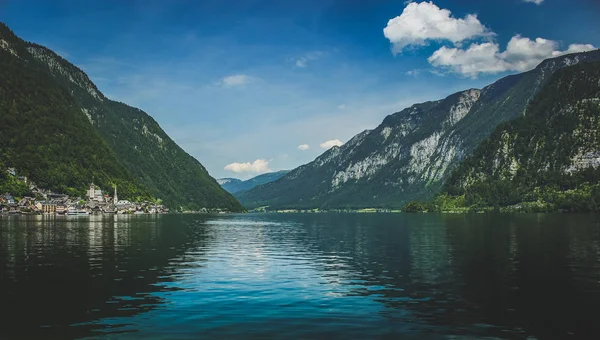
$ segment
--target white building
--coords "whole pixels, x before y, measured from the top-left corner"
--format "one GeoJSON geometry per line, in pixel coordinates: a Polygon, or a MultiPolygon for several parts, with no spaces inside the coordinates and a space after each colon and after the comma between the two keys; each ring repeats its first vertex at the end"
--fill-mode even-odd
{"type": "Polygon", "coordinates": [[[86,198],[91,201],[102,202],[104,201],[102,190],[97,186],[92,183],[89,189],[86,194],[86,198]]]}
{"type": "Polygon", "coordinates": [[[114,193],[113,200],[113,204],[117,205],[118,204],[117,187],[115,183],[114,188],[114,193]]]}

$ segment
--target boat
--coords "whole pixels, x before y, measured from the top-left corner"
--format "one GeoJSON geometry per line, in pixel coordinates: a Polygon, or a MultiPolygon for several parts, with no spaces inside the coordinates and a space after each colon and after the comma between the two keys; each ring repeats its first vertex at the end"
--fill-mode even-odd
{"type": "Polygon", "coordinates": [[[67,214],[68,215],[72,215],[70,216],[77,215],[89,215],[89,213],[87,210],[81,209],[68,209],[67,214]]]}

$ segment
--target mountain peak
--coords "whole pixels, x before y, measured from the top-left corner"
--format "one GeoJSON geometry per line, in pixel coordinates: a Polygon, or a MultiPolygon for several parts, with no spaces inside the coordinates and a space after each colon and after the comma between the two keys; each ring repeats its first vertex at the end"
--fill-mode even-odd
{"type": "Polygon", "coordinates": [[[451,171],[464,157],[469,155],[499,124],[523,115],[529,103],[548,81],[553,73],[562,68],[578,63],[600,60],[599,50],[559,57],[545,61],[534,70],[520,74],[505,77],[482,89],[470,89],[455,93],[443,99],[413,105],[386,117],[377,128],[360,133],[339,148],[330,149],[308,164],[300,166],[278,181],[255,188],[238,196],[247,207],[268,206],[275,208],[399,208],[408,200],[428,199],[438,192],[451,171]]]}
{"type": "Polygon", "coordinates": [[[553,72],[560,68],[571,66],[579,63],[588,61],[597,60],[600,58],[600,49],[592,50],[592,51],[572,53],[552,58],[547,59],[541,62],[534,70],[543,71],[550,70],[553,72]]]}

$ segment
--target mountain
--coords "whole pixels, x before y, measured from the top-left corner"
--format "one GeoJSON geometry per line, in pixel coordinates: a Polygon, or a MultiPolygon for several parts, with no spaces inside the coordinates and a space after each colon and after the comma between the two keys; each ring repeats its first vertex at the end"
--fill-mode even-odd
{"type": "Polygon", "coordinates": [[[0,77],[0,100],[6,121],[0,127],[3,137],[0,142],[2,160],[5,165],[15,167],[23,174],[31,178],[40,186],[72,193],[81,192],[92,181],[106,188],[112,183],[118,184],[120,194],[124,197],[157,197],[174,209],[220,208],[238,211],[244,209],[234,197],[224,191],[199,162],[179,147],[160,127],[154,119],[141,110],[106,98],[90,80],[84,72],[47,48],[18,38],[8,27],[0,22],[0,59],[2,70],[0,77]]]}
{"type": "Polygon", "coordinates": [[[25,175],[36,182],[38,186],[72,194],[80,192],[93,180],[108,189],[111,183],[117,183],[123,196],[131,197],[149,197],[147,190],[134,178],[120,161],[115,153],[82,113],[67,89],[58,86],[53,76],[48,74],[42,65],[35,62],[27,49],[30,45],[17,38],[4,26],[0,26],[0,97],[0,112],[2,112],[2,122],[0,126],[0,163],[3,174],[7,166],[16,167],[21,175],[25,175]]]}
{"type": "Polygon", "coordinates": [[[248,208],[267,206],[274,208],[351,208],[374,207],[399,207],[409,200],[430,199],[441,190],[442,185],[452,170],[465,156],[469,155],[499,124],[523,115],[528,104],[535,97],[556,71],[571,65],[600,59],[600,50],[590,52],[567,55],[547,60],[531,71],[505,77],[482,89],[471,89],[453,94],[445,99],[417,104],[389,116],[375,129],[362,132],[343,145],[330,149],[312,162],[295,169],[279,180],[255,188],[238,196],[241,202],[248,208]]]}
{"type": "Polygon", "coordinates": [[[222,179],[217,179],[217,183],[222,186],[228,184],[234,184],[243,182],[242,180],[234,178],[220,178],[222,179]]]}
{"type": "Polygon", "coordinates": [[[242,192],[249,190],[257,186],[271,182],[272,182],[282,177],[290,171],[288,170],[282,170],[276,172],[268,173],[259,175],[255,177],[245,181],[233,178],[226,178],[218,179],[217,182],[227,191],[235,195],[242,192]]]}
{"type": "Polygon", "coordinates": [[[524,116],[502,124],[468,157],[453,172],[443,189],[449,196],[443,196],[443,200],[459,201],[463,207],[498,207],[515,206],[519,209],[542,211],[564,210],[571,211],[600,211],[600,62],[592,62],[569,67],[556,72],[546,87],[531,102],[524,116]]]}

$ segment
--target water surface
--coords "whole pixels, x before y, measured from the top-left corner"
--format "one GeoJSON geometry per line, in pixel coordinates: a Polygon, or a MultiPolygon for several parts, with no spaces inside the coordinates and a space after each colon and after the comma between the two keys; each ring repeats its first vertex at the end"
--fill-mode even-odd
{"type": "Polygon", "coordinates": [[[538,339],[596,338],[600,337],[600,215],[444,215],[422,214],[323,214],[301,215],[250,214],[210,216],[194,215],[50,217],[0,217],[0,338],[93,338],[142,339],[157,338],[196,339],[200,338],[279,339],[450,339],[479,338],[538,339]]]}

